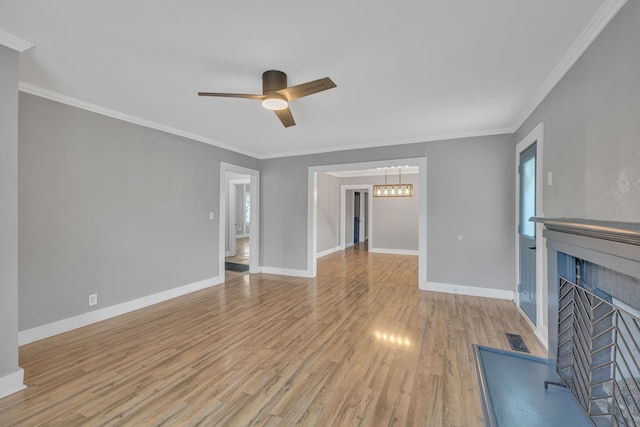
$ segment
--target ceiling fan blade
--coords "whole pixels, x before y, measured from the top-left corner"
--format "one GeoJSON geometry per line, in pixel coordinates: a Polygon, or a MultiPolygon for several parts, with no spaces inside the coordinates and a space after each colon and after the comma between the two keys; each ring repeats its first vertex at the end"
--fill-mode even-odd
{"type": "Polygon", "coordinates": [[[274,110],[274,112],[278,117],[284,126],[284,127],[288,127],[296,125],[289,107],[284,109],[280,110],[274,110]]]}
{"type": "Polygon", "coordinates": [[[262,100],[266,97],[264,95],[252,94],[246,94],[224,93],[220,93],[202,92],[198,92],[199,97],[200,96],[206,96],[223,97],[238,98],[253,99],[262,100]]]}
{"type": "Polygon", "coordinates": [[[290,101],[306,96],[336,87],[336,85],[330,78],[326,77],[317,80],[286,88],[277,91],[277,93],[281,94],[287,98],[290,101]]]}

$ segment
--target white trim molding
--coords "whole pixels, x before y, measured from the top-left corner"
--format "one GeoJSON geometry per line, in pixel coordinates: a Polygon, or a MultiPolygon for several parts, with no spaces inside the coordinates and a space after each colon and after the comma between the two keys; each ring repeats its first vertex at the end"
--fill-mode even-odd
{"type": "Polygon", "coordinates": [[[307,155],[354,150],[400,145],[457,139],[498,135],[514,133],[513,128],[496,128],[494,129],[480,130],[445,134],[427,135],[421,137],[407,138],[396,140],[391,139],[367,141],[356,144],[352,144],[348,141],[342,141],[342,144],[336,142],[336,145],[319,148],[261,155],[256,158],[262,159],[268,159],[307,155]]]}
{"type": "Polygon", "coordinates": [[[449,284],[434,282],[427,282],[424,290],[438,292],[461,295],[508,300],[513,300],[514,295],[514,291],[500,289],[471,286],[465,285],[449,284]]]}
{"type": "Polygon", "coordinates": [[[555,86],[564,76],[612,19],[626,3],[628,0],[607,0],[601,7],[581,33],[561,60],[554,68],[518,117],[512,128],[512,132],[516,132],[525,121],[542,102],[555,86]]]}
{"type": "Polygon", "coordinates": [[[35,46],[34,44],[7,32],[0,30],[0,44],[6,47],[21,53],[35,46]]]}
{"type": "Polygon", "coordinates": [[[43,325],[19,332],[18,337],[19,345],[23,345],[56,335],[130,312],[184,295],[218,285],[224,282],[224,274],[213,278],[207,279],[189,284],[129,301],[82,314],[43,325]]]}
{"type": "Polygon", "coordinates": [[[14,393],[26,388],[26,385],[24,383],[24,372],[22,368],[18,368],[15,372],[0,377],[0,399],[14,393]]]}
{"type": "Polygon", "coordinates": [[[406,255],[419,256],[419,251],[417,250],[395,249],[379,248],[369,248],[369,252],[376,253],[390,254],[399,255],[406,255]]]}
{"type": "Polygon", "coordinates": [[[264,266],[260,268],[262,274],[267,274],[287,276],[307,278],[312,278],[312,277],[307,270],[287,269],[288,268],[268,267],[264,266]]]}
{"type": "Polygon", "coordinates": [[[21,81],[19,81],[19,91],[37,96],[74,107],[109,117],[178,136],[204,143],[234,152],[252,157],[257,158],[256,154],[231,146],[209,138],[156,122],[94,104],[46,89],[21,81]]]}
{"type": "Polygon", "coordinates": [[[320,258],[333,253],[341,250],[340,246],[335,246],[337,247],[332,248],[319,252],[316,254],[316,258],[320,258]]]}

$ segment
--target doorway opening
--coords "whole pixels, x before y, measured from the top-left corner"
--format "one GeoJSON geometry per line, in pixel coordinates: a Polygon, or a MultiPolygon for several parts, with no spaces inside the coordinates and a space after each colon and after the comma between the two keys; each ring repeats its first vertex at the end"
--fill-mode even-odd
{"type": "Polygon", "coordinates": [[[516,145],[516,184],[515,247],[515,279],[514,300],[526,320],[535,332],[539,340],[546,346],[548,341],[547,286],[547,280],[544,269],[546,262],[546,248],[542,235],[542,225],[529,220],[534,216],[543,216],[542,196],[543,190],[543,168],[542,164],[543,154],[543,124],[541,123],[516,145]]]}
{"type": "Polygon", "coordinates": [[[259,171],[221,162],[220,175],[220,272],[229,271],[255,273],[258,269],[259,250],[258,239],[259,213],[259,171]]]}
{"type": "Polygon", "coordinates": [[[368,249],[371,245],[373,237],[372,231],[373,225],[373,211],[372,204],[373,200],[370,196],[373,190],[373,185],[369,184],[344,184],[340,186],[340,232],[339,249],[343,250],[355,245],[358,249],[368,249]]]}
{"type": "MultiPolygon", "coordinates": [[[[382,227],[378,233],[385,237],[378,243],[391,242],[388,246],[374,247],[372,228],[374,213],[371,207],[373,184],[353,184],[352,191],[360,193],[359,202],[358,241],[367,240],[368,252],[381,252],[389,254],[418,256],[418,285],[422,290],[427,288],[426,236],[427,212],[426,157],[394,159],[379,161],[309,167],[308,214],[308,250],[307,277],[315,277],[317,273],[317,259],[319,254],[325,255],[337,250],[344,250],[348,241],[353,241],[352,237],[356,237],[353,229],[356,224],[354,215],[349,220],[344,207],[347,199],[346,189],[341,187],[341,206],[339,212],[342,219],[340,223],[340,244],[332,248],[331,242],[321,242],[321,250],[318,249],[318,238],[326,240],[327,230],[326,218],[327,207],[318,204],[319,180],[325,181],[325,176],[348,172],[360,172],[369,170],[409,166],[417,168],[414,185],[418,190],[414,195],[416,206],[417,228],[408,236],[399,236],[394,226],[382,227]],[[395,244],[397,236],[404,241],[412,237],[416,239],[411,250],[399,249],[395,244]],[[325,231],[318,235],[319,222],[325,231]],[[363,210],[366,217],[363,225],[363,210]],[[372,187],[365,192],[362,188],[372,187]],[[366,201],[365,208],[361,205],[366,201]]],[[[391,203],[386,203],[385,213],[403,213],[403,209],[395,209],[391,203]]],[[[388,224],[402,224],[402,218],[388,224]]]]}
{"type": "Polygon", "coordinates": [[[251,221],[250,214],[251,210],[250,175],[231,172],[226,172],[229,179],[227,212],[227,233],[225,259],[225,270],[230,271],[245,272],[249,270],[250,258],[251,253],[250,248],[250,237],[251,221]]]}

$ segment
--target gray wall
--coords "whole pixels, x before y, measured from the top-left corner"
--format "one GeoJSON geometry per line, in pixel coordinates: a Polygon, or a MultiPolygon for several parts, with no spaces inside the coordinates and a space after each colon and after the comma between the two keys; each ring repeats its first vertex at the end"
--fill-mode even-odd
{"type": "MultiPolygon", "coordinates": [[[[414,197],[408,198],[381,198],[373,197],[373,230],[372,228],[374,249],[418,250],[419,195],[420,191],[417,174],[402,175],[402,183],[409,183],[414,185],[414,197]]],[[[367,177],[356,177],[344,178],[340,179],[340,185],[367,184],[384,184],[384,176],[371,176],[367,177]]],[[[398,183],[397,171],[389,173],[388,184],[398,183]]],[[[346,240],[353,241],[352,236],[346,240]]]]}
{"type": "Polygon", "coordinates": [[[515,149],[513,145],[513,134],[479,139],[482,143],[475,143],[474,139],[436,142],[428,145],[428,229],[427,244],[429,281],[467,285],[509,290],[514,289],[515,184],[515,149]],[[463,240],[457,240],[458,236],[462,236],[463,240]]]}
{"type": "Polygon", "coordinates": [[[427,202],[427,277],[428,281],[511,290],[514,285],[514,219],[515,211],[514,164],[515,152],[513,135],[491,136],[412,144],[272,159],[262,161],[261,265],[278,268],[307,270],[307,185],[308,167],[314,166],[427,156],[427,202]],[[457,240],[457,235],[463,235],[463,241],[457,240]]]}
{"type": "Polygon", "coordinates": [[[550,170],[553,174],[553,186],[543,186],[544,215],[555,217],[561,216],[639,222],[640,218],[640,55],[638,45],[640,38],[640,2],[629,1],[517,132],[516,143],[540,122],[544,122],[544,160],[545,178],[550,170]]]}
{"type": "Polygon", "coordinates": [[[339,239],[340,227],[340,179],[336,177],[322,173],[317,174],[317,199],[318,203],[317,216],[317,252],[321,252],[338,247],[340,243],[339,239]]]}
{"type": "Polygon", "coordinates": [[[223,161],[257,169],[260,163],[256,160],[208,145],[103,116],[23,93],[20,97],[19,124],[19,328],[23,330],[126,301],[218,276],[219,162],[223,161]],[[87,296],[92,293],[98,293],[98,306],[89,307],[87,296]],[[214,212],[215,221],[209,220],[209,212],[214,212]]]}
{"type": "Polygon", "coordinates": [[[17,167],[18,141],[18,79],[19,53],[0,45],[0,379],[19,370],[18,363],[18,203],[18,171],[17,167]]]}

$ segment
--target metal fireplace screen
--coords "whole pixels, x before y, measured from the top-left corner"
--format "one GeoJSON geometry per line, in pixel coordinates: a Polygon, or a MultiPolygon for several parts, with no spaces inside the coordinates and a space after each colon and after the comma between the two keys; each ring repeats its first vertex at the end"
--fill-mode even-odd
{"type": "Polygon", "coordinates": [[[560,279],[560,288],[557,370],[564,382],[593,421],[596,426],[640,426],[640,346],[640,320],[604,299],[569,281],[560,279]]]}

